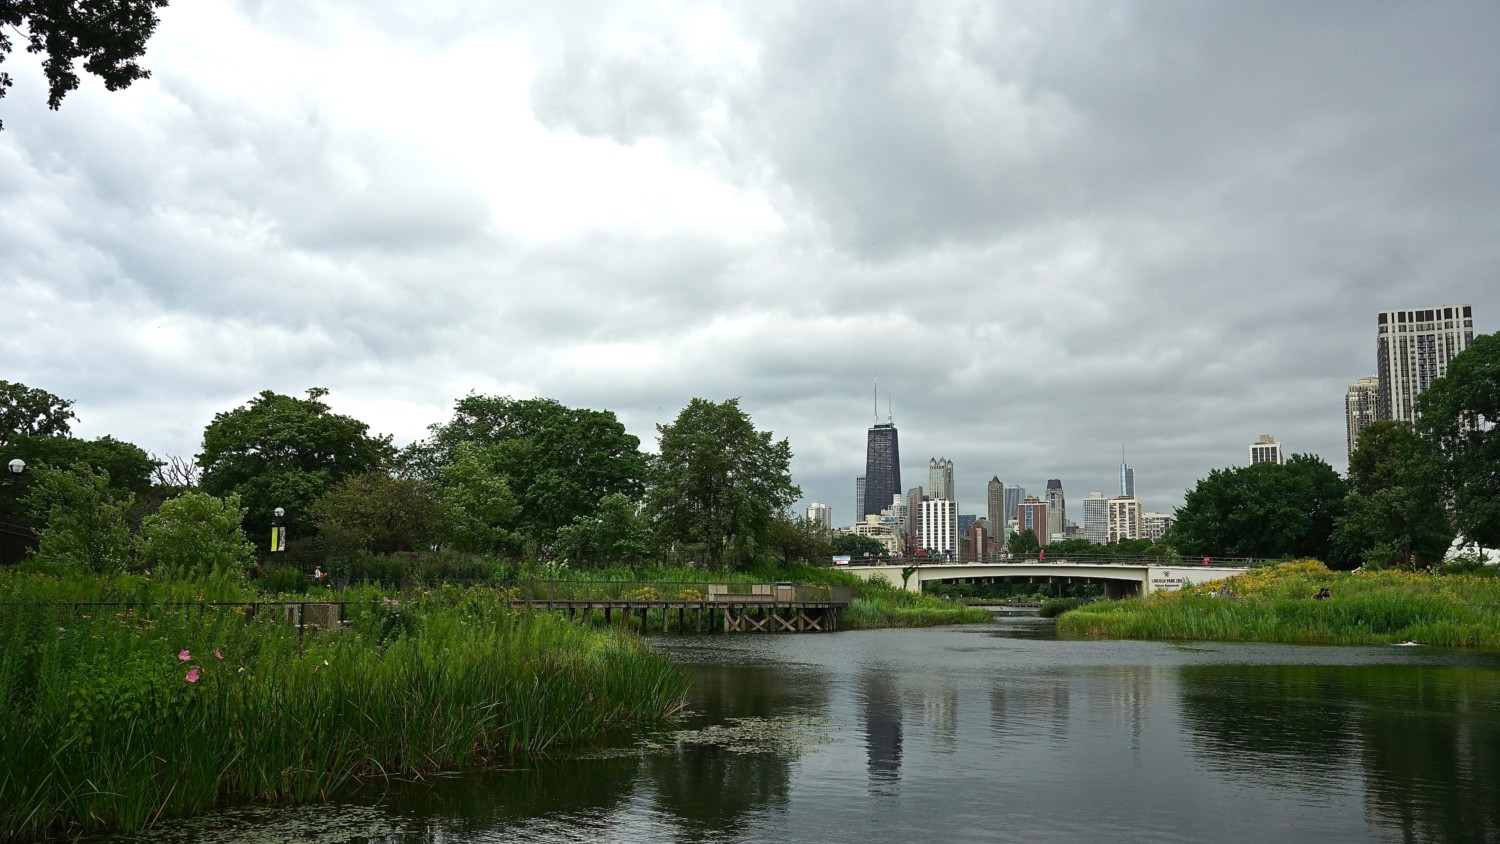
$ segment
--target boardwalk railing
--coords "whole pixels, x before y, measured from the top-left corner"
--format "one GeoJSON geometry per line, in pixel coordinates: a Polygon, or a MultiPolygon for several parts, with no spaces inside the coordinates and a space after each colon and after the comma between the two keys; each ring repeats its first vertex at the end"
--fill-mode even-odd
{"type": "Polygon", "coordinates": [[[548,580],[514,582],[501,585],[517,601],[582,601],[636,603],[679,602],[750,602],[784,604],[803,603],[824,603],[847,606],[852,597],[852,587],[825,584],[805,585],[786,583],[722,583],[649,581],[621,582],[548,580]]]}

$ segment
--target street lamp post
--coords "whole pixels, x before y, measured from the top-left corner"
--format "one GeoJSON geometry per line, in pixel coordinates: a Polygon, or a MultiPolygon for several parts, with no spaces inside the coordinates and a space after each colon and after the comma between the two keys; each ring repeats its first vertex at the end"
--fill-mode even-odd
{"type": "Polygon", "coordinates": [[[272,532],[270,550],[273,553],[286,551],[287,531],[283,524],[283,519],[286,511],[281,507],[276,507],[273,511],[272,532]]]}
{"type": "MultiPolygon", "coordinates": [[[[20,562],[36,542],[35,534],[18,524],[12,524],[7,521],[0,521],[0,564],[6,565],[20,562]]],[[[0,483],[14,492],[7,492],[14,502],[19,502],[24,481],[23,474],[26,469],[26,461],[15,457],[6,464],[6,471],[0,478],[0,483]]],[[[19,515],[19,508],[7,507],[5,511],[0,512],[7,515],[19,515]]]]}

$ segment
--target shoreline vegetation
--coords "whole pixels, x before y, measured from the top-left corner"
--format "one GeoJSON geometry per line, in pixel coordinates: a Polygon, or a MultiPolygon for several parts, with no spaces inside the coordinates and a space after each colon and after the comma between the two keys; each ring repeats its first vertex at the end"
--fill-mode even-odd
{"type": "Polygon", "coordinates": [[[1193,640],[1352,645],[1411,643],[1446,647],[1500,648],[1500,578],[1461,574],[1437,575],[1394,570],[1335,572],[1315,560],[1300,560],[1173,592],[1156,593],[1142,598],[1090,603],[1062,614],[1056,623],[1059,635],[1086,638],[1193,640]],[[1325,601],[1313,598],[1325,588],[1329,596],[1325,601]]]}
{"type": "MultiPolygon", "coordinates": [[[[515,610],[504,585],[438,583],[366,584],[333,589],[284,576],[248,583],[236,574],[157,578],[24,568],[0,572],[0,796],[0,841],[149,827],[162,818],[198,815],[223,804],[321,801],[354,780],[478,767],[500,760],[600,742],[618,730],[668,721],[685,700],[687,676],[627,626],[573,623],[553,612],[515,610]],[[342,618],[302,634],[272,607],[215,605],[276,600],[343,603],[342,618]]],[[[853,585],[856,597],[840,618],[840,628],[912,627],[988,620],[990,614],[825,568],[797,565],[744,573],[681,568],[574,571],[542,567],[508,574],[579,581],[762,582],[773,580],[853,585]]],[[[484,563],[491,575],[507,573],[501,565],[484,563]]]]}

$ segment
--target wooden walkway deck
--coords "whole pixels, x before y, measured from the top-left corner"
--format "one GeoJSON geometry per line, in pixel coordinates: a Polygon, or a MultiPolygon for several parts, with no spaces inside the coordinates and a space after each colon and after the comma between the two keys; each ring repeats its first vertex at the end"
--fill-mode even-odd
{"type": "Polygon", "coordinates": [[[514,605],[567,613],[570,618],[602,611],[606,625],[614,622],[617,613],[623,622],[638,613],[642,632],[648,631],[651,613],[661,612],[661,632],[671,632],[675,609],[677,631],[742,633],[755,632],[825,632],[837,629],[837,613],[851,601],[852,591],[847,587],[808,587],[785,584],[675,584],[623,584],[609,596],[523,594],[511,600],[514,605]],[[669,598],[658,593],[675,590],[680,595],[669,598]]]}

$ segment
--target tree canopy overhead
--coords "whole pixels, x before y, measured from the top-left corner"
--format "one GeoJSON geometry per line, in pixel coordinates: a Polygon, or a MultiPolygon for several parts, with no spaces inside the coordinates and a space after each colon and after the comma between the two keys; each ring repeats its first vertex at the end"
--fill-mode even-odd
{"type": "Polygon", "coordinates": [[[639,439],[628,433],[612,412],[568,407],[547,398],[516,399],[509,397],[472,394],[456,401],[454,417],[447,423],[430,427],[430,437],[405,449],[402,460],[413,474],[443,484],[443,467],[454,464],[458,448],[467,443],[484,449],[486,463],[503,478],[520,509],[513,528],[538,544],[551,544],[560,528],[572,524],[575,518],[593,515],[604,497],[618,493],[637,501],[643,491],[647,460],[639,450],[639,439]]]}
{"type": "MultiPolygon", "coordinates": [[[[151,75],[136,61],[144,54],[145,46],[159,23],[157,10],[168,6],[168,0],[0,0],[0,65],[14,49],[13,34],[20,36],[28,53],[47,55],[43,65],[48,82],[48,106],[56,111],[67,94],[79,87],[81,79],[74,65],[81,61],[84,70],[100,78],[108,91],[117,91],[151,75]]],[[[0,71],[0,99],[14,83],[7,72],[0,71]]]]}
{"type": "Polygon", "coordinates": [[[275,507],[286,509],[286,525],[304,530],[312,525],[309,508],[340,480],[380,469],[395,455],[389,436],[370,436],[367,424],[351,417],[333,413],[321,399],[328,391],[313,387],[304,400],[264,390],[245,405],[216,415],[204,431],[203,450],[196,459],[202,469],[201,488],[212,495],[238,494],[247,511],[246,525],[255,537],[268,531],[275,507]]]}
{"type": "Polygon", "coordinates": [[[1500,415],[1500,333],[1476,337],[1471,347],[1453,358],[1444,376],[1435,380],[1417,399],[1417,432],[1438,451],[1438,471],[1443,491],[1451,500],[1456,526],[1466,539],[1486,547],[1500,547],[1500,415]]]}
{"type": "Polygon", "coordinates": [[[757,431],[748,415],[739,407],[738,398],[717,403],[695,397],[671,425],[658,425],[660,453],[653,461],[647,508],[665,538],[704,545],[710,565],[721,565],[733,545],[750,550],[763,541],[773,518],[801,495],[790,474],[791,449],[787,440],[774,441],[770,432],[757,431]]]}

